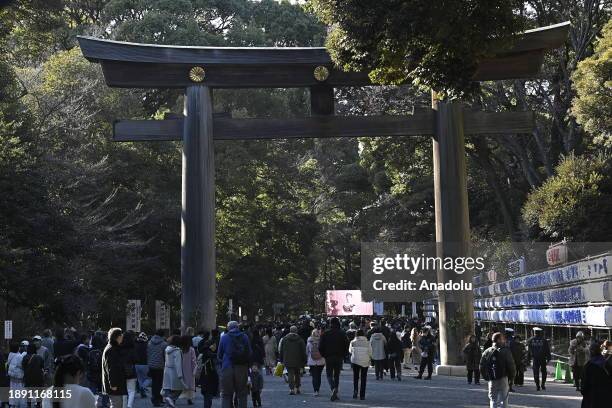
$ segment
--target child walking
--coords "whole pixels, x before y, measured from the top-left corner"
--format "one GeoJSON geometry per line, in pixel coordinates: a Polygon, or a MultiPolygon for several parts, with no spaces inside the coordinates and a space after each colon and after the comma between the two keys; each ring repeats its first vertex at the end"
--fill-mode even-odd
{"type": "Polygon", "coordinates": [[[262,407],[261,400],[261,392],[263,388],[263,376],[259,367],[254,364],[250,371],[250,380],[252,401],[254,407],[262,407]]]}

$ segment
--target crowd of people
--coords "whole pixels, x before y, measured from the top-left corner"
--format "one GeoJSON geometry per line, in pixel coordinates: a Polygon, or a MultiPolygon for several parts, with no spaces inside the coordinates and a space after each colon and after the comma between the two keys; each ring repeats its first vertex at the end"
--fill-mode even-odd
{"type": "MultiPolygon", "coordinates": [[[[309,368],[313,396],[320,397],[323,374],[325,370],[331,401],[339,401],[340,374],[345,364],[350,364],[353,377],[353,399],[365,400],[369,369],[373,367],[375,381],[391,380],[401,381],[406,370],[415,370],[412,378],[430,380],[439,351],[436,327],[416,319],[378,319],[362,318],[346,320],[303,317],[295,321],[248,326],[232,320],[223,328],[195,331],[191,328],[170,333],[160,329],[150,337],[144,332],[136,333],[112,327],[108,332],[97,331],[79,335],[74,329],[58,330],[53,337],[50,330],[11,345],[7,356],[0,352],[0,385],[15,390],[34,388],[52,390],[69,390],[70,398],[25,397],[9,399],[8,406],[12,408],[36,406],[47,408],[134,408],[135,397],[150,398],[154,406],[174,407],[180,397],[192,405],[198,387],[203,397],[205,408],[212,407],[214,399],[220,398],[222,408],[246,408],[250,396],[253,408],[262,406],[261,394],[265,376],[277,375],[285,378],[291,395],[302,394],[304,370],[309,368]]],[[[524,384],[524,373],[531,364],[537,391],[546,391],[547,365],[551,359],[551,347],[542,330],[534,327],[534,335],[525,342],[509,328],[499,330],[492,328],[484,340],[478,327],[467,340],[463,351],[468,383],[480,384],[481,377],[487,381],[491,407],[507,407],[510,392],[524,384]]],[[[583,395],[583,408],[607,407],[612,397],[612,341],[599,342],[579,332],[568,347],[575,386],[583,395]]]]}

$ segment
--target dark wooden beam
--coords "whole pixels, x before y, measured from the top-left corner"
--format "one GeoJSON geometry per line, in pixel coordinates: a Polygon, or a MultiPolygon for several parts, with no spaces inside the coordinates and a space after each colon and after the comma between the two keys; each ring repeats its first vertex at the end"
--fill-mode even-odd
{"type": "MultiPolygon", "coordinates": [[[[89,61],[101,63],[107,85],[115,87],[167,88],[185,88],[193,84],[189,78],[189,70],[195,65],[204,66],[206,73],[203,84],[219,88],[257,88],[310,87],[322,84],[332,87],[372,85],[367,72],[344,72],[336,69],[325,48],[200,47],[170,46],[132,43],[104,40],[88,37],[77,37],[83,54],[89,61]],[[328,78],[322,82],[317,81],[313,74],[314,68],[321,65],[327,67],[330,73],[328,78]]],[[[567,37],[569,22],[520,33],[515,43],[507,49],[492,43],[489,58],[481,60],[473,79],[477,81],[533,77],[538,74],[545,50],[561,46],[567,37]]]]}
{"type": "MultiPolygon", "coordinates": [[[[350,116],[321,116],[287,119],[235,119],[217,116],[213,119],[214,139],[221,140],[296,138],[368,137],[433,135],[434,131],[434,116],[432,110],[424,110],[408,116],[372,116],[368,117],[350,116]]],[[[530,133],[534,126],[534,112],[477,112],[465,111],[463,117],[465,129],[464,133],[473,135],[530,133]]],[[[138,120],[125,120],[114,123],[114,141],[159,141],[182,140],[183,120],[179,118],[158,121],[138,120]]]]}

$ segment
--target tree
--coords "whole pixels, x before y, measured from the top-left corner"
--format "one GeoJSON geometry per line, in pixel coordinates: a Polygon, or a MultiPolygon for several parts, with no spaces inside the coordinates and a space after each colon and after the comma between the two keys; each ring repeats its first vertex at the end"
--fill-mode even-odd
{"type": "Polygon", "coordinates": [[[579,124],[594,137],[594,142],[612,148],[612,19],[603,29],[601,35],[594,48],[594,54],[580,62],[572,77],[577,94],[573,101],[572,112],[579,124]]]}
{"type": "Polygon", "coordinates": [[[563,159],[556,168],[556,174],[529,195],[523,209],[523,218],[527,225],[533,228],[540,229],[543,237],[557,239],[566,238],[579,242],[609,242],[612,238],[612,230],[609,221],[612,216],[612,161],[609,156],[599,155],[592,158],[572,155],[563,159]]]}
{"type": "Polygon", "coordinates": [[[523,2],[512,0],[477,0],[445,2],[422,0],[383,0],[366,2],[358,0],[314,0],[309,3],[312,11],[324,22],[330,26],[331,31],[326,43],[334,61],[346,70],[369,70],[371,79],[377,83],[397,84],[409,81],[421,86],[451,95],[462,95],[476,90],[476,84],[471,81],[479,59],[485,57],[495,50],[490,48],[493,39],[498,47],[508,45],[511,35],[523,29],[522,20],[517,12],[523,2]]]}

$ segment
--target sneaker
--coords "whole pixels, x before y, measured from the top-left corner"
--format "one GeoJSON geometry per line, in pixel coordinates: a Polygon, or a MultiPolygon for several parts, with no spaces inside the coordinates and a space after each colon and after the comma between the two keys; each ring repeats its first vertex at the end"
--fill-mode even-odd
{"type": "Polygon", "coordinates": [[[542,384],[541,388],[542,390],[546,390],[546,388],[544,384],[542,384]]]}
{"type": "Polygon", "coordinates": [[[536,391],[540,391],[540,386],[538,385],[536,385],[536,391]]]}
{"type": "Polygon", "coordinates": [[[295,395],[295,393],[293,389],[291,389],[289,395],[295,395]]]}
{"type": "Polygon", "coordinates": [[[176,407],[173,400],[169,397],[165,397],[164,400],[167,405],[171,408],[175,408],[176,407]]]}
{"type": "Polygon", "coordinates": [[[320,395],[319,392],[320,391],[315,391],[314,394],[315,397],[318,397],[320,395]]]}
{"type": "Polygon", "coordinates": [[[419,376],[413,377],[416,379],[422,379],[422,375],[417,375],[419,376]]]}

